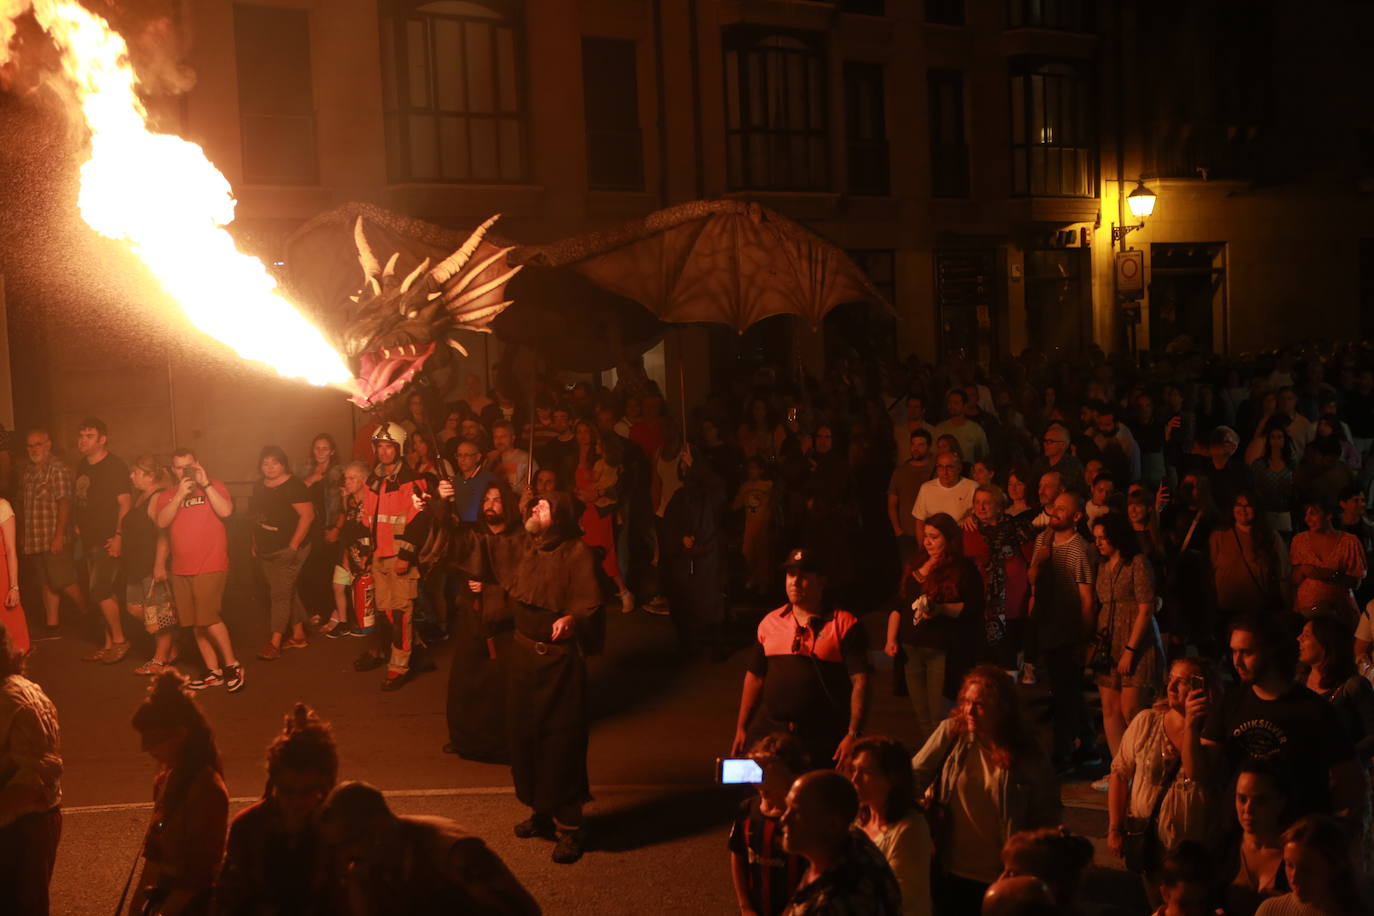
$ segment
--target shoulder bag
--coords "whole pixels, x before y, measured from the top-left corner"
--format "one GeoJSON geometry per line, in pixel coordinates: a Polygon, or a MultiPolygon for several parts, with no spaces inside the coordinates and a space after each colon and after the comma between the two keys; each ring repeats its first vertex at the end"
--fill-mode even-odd
{"type": "Polygon", "coordinates": [[[1181,767],[1181,758],[1173,761],[1166,772],[1165,778],[1159,787],[1151,813],[1146,817],[1126,817],[1122,832],[1122,855],[1127,869],[1142,876],[1152,874],[1159,866],[1163,851],[1158,838],[1157,822],[1164,800],[1173,784],[1181,767]]]}

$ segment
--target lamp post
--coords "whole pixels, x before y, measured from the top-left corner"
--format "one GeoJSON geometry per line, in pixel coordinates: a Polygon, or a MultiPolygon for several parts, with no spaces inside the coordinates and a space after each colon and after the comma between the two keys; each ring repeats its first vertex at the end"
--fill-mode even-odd
{"type": "Polygon", "coordinates": [[[1157,198],[1154,192],[1145,187],[1143,179],[1139,179],[1136,187],[1125,197],[1125,203],[1132,216],[1140,220],[1137,225],[1124,224],[1124,213],[1122,217],[1122,225],[1112,225],[1112,240],[1114,244],[1120,242],[1122,252],[1127,250],[1126,239],[1130,232],[1143,228],[1145,219],[1152,214],[1157,198]]]}
{"type": "Polygon", "coordinates": [[[1126,341],[1133,360],[1137,359],[1137,326],[1140,320],[1140,299],[1143,293],[1143,256],[1139,253],[1128,253],[1127,237],[1130,232],[1143,228],[1145,219],[1152,214],[1157,198],[1154,192],[1145,187],[1143,178],[1138,180],[1137,185],[1128,195],[1124,195],[1124,182],[1119,177],[1118,210],[1120,223],[1111,226],[1112,241],[1120,246],[1116,259],[1117,297],[1125,327],[1126,341]],[[1129,290],[1123,288],[1123,278],[1128,268],[1135,281],[1129,290]],[[1134,225],[1125,223],[1125,212],[1127,208],[1140,222],[1134,225]]]}

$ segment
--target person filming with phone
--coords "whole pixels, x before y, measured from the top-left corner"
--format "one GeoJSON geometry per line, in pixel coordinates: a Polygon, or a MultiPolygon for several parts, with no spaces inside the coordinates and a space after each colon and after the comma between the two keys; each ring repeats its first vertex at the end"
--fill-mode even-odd
{"type": "Polygon", "coordinates": [[[732,743],[732,756],[740,756],[752,739],[777,731],[793,734],[802,742],[813,765],[844,764],[855,741],[860,737],[868,709],[869,671],[865,633],[853,613],[833,608],[825,597],[826,580],[819,557],[812,551],[798,548],[789,553],[785,566],[788,603],[766,615],[759,625],[754,653],[744,678],[736,733],[732,743]]]}
{"type": "Polygon", "coordinates": [[[1130,721],[1112,763],[1108,799],[1108,849],[1140,876],[1153,905],[1159,905],[1158,872],[1164,861],[1185,840],[1204,841],[1211,821],[1209,782],[1201,739],[1203,726],[1210,709],[1210,692],[1205,661],[1195,658],[1179,658],[1169,668],[1165,697],[1130,721]]]}

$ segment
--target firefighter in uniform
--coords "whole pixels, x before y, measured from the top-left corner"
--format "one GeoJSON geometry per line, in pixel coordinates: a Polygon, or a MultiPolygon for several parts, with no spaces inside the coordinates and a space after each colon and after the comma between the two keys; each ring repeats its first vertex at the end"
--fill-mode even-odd
{"type": "Polygon", "coordinates": [[[370,531],[372,588],[380,638],[371,650],[355,662],[355,669],[365,671],[387,664],[387,675],[381,686],[385,691],[398,690],[409,679],[414,642],[413,613],[419,578],[418,555],[426,540],[431,525],[430,510],[423,508],[427,485],[401,458],[407,432],[399,425],[389,421],[378,426],[371,439],[377,462],[364,490],[362,523],[370,531]],[[390,625],[381,627],[383,619],[390,625]]]}

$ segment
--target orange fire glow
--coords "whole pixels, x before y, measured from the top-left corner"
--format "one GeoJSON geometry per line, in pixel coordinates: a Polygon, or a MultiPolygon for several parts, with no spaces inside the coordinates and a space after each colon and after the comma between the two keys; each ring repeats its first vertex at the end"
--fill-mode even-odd
{"type": "Polygon", "coordinates": [[[150,130],[124,39],[103,19],[71,0],[32,0],[32,14],[58,47],[90,133],[90,159],[82,166],[79,205],[84,220],[98,233],[126,244],[148,267],[196,326],[235,350],[243,358],[264,363],[286,377],[304,379],[313,384],[348,387],[352,378],[341,356],[319,331],[278,292],[274,279],[260,261],[237,250],[225,227],[233,221],[235,204],[229,183],[195,143],[150,130]]]}

